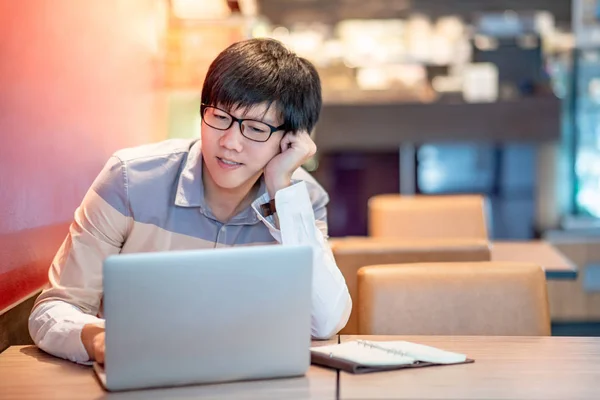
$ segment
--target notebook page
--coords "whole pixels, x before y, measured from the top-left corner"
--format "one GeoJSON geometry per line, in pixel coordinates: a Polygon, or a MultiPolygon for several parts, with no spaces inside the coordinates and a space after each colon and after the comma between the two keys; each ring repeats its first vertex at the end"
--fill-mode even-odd
{"type": "Polygon", "coordinates": [[[416,360],[413,358],[400,355],[384,351],[384,350],[366,346],[357,341],[344,342],[345,343],[326,346],[312,347],[311,351],[342,359],[367,366],[377,367],[378,366],[392,366],[413,364],[416,360]]]}
{"type": "Polygon", "coordinates": [[[463,362],[467,359],[466,355],[447,351],[433,347],[404,341],[368,341],[371,345],[394,351],[400,351],[405,353],[406,355],[419,361],[441,364],[449,364],[463,362]]]}

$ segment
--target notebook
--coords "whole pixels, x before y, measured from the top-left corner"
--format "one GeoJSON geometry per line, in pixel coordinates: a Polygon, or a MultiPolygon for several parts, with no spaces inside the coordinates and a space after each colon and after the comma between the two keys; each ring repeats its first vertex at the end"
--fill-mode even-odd
{"type": "Polygon", "coordinates": [[[339,344],[316,347],[311,347],[311,363],[317,365],[339,369],[355,374],[408,368],[469,363],[475,362],[465,355],[439,349],[434,347],[403,341],[378,341],[356,340],[339,344]]]}

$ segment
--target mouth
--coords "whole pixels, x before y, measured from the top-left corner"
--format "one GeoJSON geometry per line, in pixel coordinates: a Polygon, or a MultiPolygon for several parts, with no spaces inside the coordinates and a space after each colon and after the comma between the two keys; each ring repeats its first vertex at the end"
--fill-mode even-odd
{"type": "Polygon", "coordinates": [[[239,167],[243,165],[242,163],[237,162],[223,158],[219,157],[216,157],[220,165],[225,168],[234,168],[239,167]]]}

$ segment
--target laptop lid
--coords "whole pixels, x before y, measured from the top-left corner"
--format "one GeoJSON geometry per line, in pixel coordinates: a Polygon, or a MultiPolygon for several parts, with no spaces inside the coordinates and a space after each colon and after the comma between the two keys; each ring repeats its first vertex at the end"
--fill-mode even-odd
{"type": "Polygon", "coordinates": [[[104,310],[106,321],[105,385],[108,390],[118,390],[304,375],[310,364],[312,264],[312,249],[308,246],[267,245],[221,249],[111,255],[104,262],[104,310]]]}

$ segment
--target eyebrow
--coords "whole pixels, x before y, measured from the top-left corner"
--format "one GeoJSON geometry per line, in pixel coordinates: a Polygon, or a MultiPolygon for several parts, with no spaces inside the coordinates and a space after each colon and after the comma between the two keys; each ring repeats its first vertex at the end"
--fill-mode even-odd
{"type": "MultiPolygon", "coordinates": [[[[265,119],[261,118],[257,115],[258,116],[250,115],[248,113],[248,109],[246,108],[244,112],[242,114],[242,119],[249,119],[263,122],[272,126],[277,127],[281,125],[269,119],[265,119]]],[[[268,109],[261,113],[256,113],[259,114],[263,114],[263,116],[270,110],[268,109]]],[[[228,112],[233,115],[231,111],[232,110],[225,110],[223,107],[222,109],[228,112]]]]}
{"type": "Polygon", "coordinates": [[[276,127],[280,125],[280,124],[275,123],[275,122],[268,119],[262,119],[251,117],[248,118],[250,119],[260,121],[265,123],[276,127]]]}

